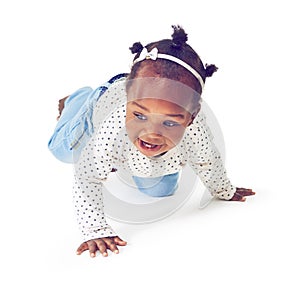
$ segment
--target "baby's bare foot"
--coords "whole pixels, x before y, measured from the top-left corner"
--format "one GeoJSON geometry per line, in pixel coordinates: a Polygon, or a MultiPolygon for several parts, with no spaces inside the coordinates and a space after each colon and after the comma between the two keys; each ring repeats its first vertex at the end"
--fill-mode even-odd
{"type": "Polygon", "coordinates": [[[58,115],[57,119],[58,121],[64,108],[64,106],[65,100],[69,97],[67,96],[59,100],[58,106],[59,116],[58,115]]]}

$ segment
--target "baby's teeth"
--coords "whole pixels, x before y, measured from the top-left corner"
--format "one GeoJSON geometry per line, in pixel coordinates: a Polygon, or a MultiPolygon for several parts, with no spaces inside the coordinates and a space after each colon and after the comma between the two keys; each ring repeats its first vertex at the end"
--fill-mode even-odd
{"type": "Polygon", "coordinates": [[[152,145],[147,143],[143,141],[144,146],[148,148],[154,148],[155,146],[156,145],[152,145]]]}

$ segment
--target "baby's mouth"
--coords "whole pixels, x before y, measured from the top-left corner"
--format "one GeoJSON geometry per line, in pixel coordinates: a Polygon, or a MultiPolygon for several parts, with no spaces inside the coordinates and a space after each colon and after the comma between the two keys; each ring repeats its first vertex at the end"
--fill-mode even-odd
{"type": "Polygon", "coordinates": [[[163,145],[159,145],[150,143],[140,139],[138,139],[139,145],[141,149],[151,151],[157,151],[161,149],[163,145]]]}

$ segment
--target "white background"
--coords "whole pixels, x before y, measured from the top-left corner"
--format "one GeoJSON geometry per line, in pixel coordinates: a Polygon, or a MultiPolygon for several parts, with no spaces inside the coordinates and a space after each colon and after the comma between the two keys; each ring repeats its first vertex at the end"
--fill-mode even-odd
{"type": "Polygon", "coordinates": [[[75,1],[28,1],[2,1],[0,5],[1,44],[0,48],[1,100],[1,203],[0,212],[1,244],[1,299],[12,299],[180,299],[299,299],[299,227],[299,135],[298,106],[299,100],[299,12],[297,1],[256,0],[248,1],[229,0],[183,1],[75,1]],[[137,226],[111,222],[114,228],[129,244],[116,255],[91,259],[87,253],[77,257],[75,251],[80,242],[73,213],[71,192],[72,166],[57,161],[46,148],[56,122],[57,100],[83,86],[96,87],[117,73],[127,72],[132,58],[128,47],[138,40],[144,43],[170,37],[172,24],[181,24],[189,35],[189,43],[199,54],[204,62],[217,64],[219,71],[207,81],[204,97],[219,120],[226,142],[226,167],[233,184],[254,189],[257,194],[245,203],[230,203],[215,201],[202,211],[198,209],[198,199],[191,199],[180,211],[160,222],[137,226]]]}

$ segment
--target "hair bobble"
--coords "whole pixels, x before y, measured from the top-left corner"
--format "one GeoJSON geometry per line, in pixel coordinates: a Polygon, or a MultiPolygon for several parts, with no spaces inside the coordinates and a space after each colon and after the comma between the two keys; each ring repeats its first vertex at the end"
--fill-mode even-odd
{"type": "Polygon", "coordinates": [[[210,77],[214,74],[213,73],[217,71],[218,69],[215,65],[211,64],[211,65],[206,64],[205,67],[205,77],[210,77]]]}
{"type": "Polygon", "coordinates": [[[180,26],[172,25],[172,27],[174,31],[172,35],[172,45],[173,47],[178,49],[182,47],[187,41],[188,40],[187,35],[183,29],[180,26]]]}
{"type": "Polygon", "coordinates": [[[140,42],[136,42],[132,45],[133,46],[128,49],[130,49],[132,54],[140,53],[143,49],[144,47],[140,42]]]}

